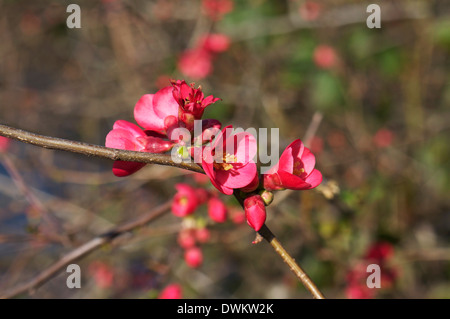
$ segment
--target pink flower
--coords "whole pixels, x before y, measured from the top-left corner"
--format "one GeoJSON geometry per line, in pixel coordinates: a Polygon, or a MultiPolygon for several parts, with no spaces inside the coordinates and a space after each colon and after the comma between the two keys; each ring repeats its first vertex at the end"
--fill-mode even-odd
{"type": "Polygon", "coordinates": [[[106,289],[110,287],[113,283],[114,277],[114,273],[112,268],[107,264],[103,262],[97,261],[89,265],[89,272],[92,274],[96,284],[101,288],[106,289]]]}
{"type": "Polygon", "coordinates": [[[336,65],[337,61],[337,55],[335,50],[333,47],[326,45],[319,45],[319,46],[315,48],[313,55],[313,59],[316,65],[321,68],[326,69],[332,68],[332,67],[336,65]]]}
{"type": "Polygon", "coordinates": [[[11,140],[8,138],[1,136],[0,137],[0,152],[4,152],[8,150],[10,145],[11,140]]]}
{"type": "Polygon", "coordinates": [[[178,68],[182,74],[193,79],[197,80],[202,79],[206,77],[211,73],[213,69],[212,60],[212,56],[210,52],[200,47],[184,51],[179,58],[178,63],[178,68]]]}
{"type": "Polygon", "coordinates": [[[172,204],[172,211],[175,216],[182,217],[188,216],[194,212],[198,206],[199,202],[198,201],[196,190],[187,184],[180,183],[175,185],[175,187],[178,191],[174,197],[172,204]]]}
{"type": "Polygon", "coordinates": [[[158,299],[181,299],[182,297],[182,290],[179,284],[171,284],[167,286],[161,291],[161,292],[158,297],[158,299]]]}
{"type": "Polygon", "coordinates": [[[377,263],[381,263],[393,256],[394,252],[394,248],[393,248],[392,244],[391,244],[387,242],[378,242],[369,247],[369,248],[366,254],[366,259],[373,260],[377,261],[377,263]]]}
{"type": "Polygon", "coordinates": [[[216,33],[210,33],[212,34],[207,34],[201,37],[199,41],[199,47],[200,47],[212,53],[220,53],[225,51],[229,48],[230,44],[230,40],[228,36],[224,34],[216,33]]]}
{"type": "Polygon", "coordinates": [[[275,190],[286,189],[303,190],[315,188],[322,182],[322,174],[318,170],[314,168],[315,164],[315,158],[308,148],[305,147],[299,138],[290,144],[284,151],[281,156],[278,163],[269,169],[264,176],[264,188],[267,190],[275,190]]]}
{"type": "Polygon", "coordinates": [[[245,222],[246,219],[244,211],[241,208],[233,207],[230,209],[229,210],[229,214],[233,223],[237,224],[241,224],[245,222]]]}
{"type": "Polygon", "coordinates": [[[375,293],[374,289],[369,289],[365,283],[360,283],[362,284],[354,284],[350,285],[345,289],[345,293],[348,299],[371,299],[375,297],[375,293]]]}
{"type": "Polygon", "coordinates": [[[177,239],[178,244],[183,248],[186,249],[190,248],[195,246],[196,243],[195,230],[190,228],[188,229],[182,229],[179,233],[177,239]]]}
{"type": "Polygon", "coordinates": [[[203,254],[201,249],[197,247],[191,247],[186,250],[184,256],[185,261],[189,267],[196,268],[200,266],[203,262],[203,254]]]}
{"type": "Polygon", "coordinates": [[[223,18],[224,15],[232,11],[233,9],[234,4],[232,0],[203,0],[202,2],[202,6],[203,10],[208,17],[212,20],[217,21],[223,18]]]}
{"type": "Polygon", "coordinates": [[[209,241],[211,236],[210,232],[206,227],[202,227],[195,230],[195,236],[196,240],[200,243],[205,243],[209,241]]]}
{"type": "Polygon", "coordinates": [[[299,13],[302,18],[306,21],[311,21],[316,20],[319,16],[322,10],[322,5],[319,3],[315,1],[306,1],[304,2],[303,2],[299,9],[299,13]]]}
{"type": "Polygon", "coordinates": [[[224,128],[218,135],[211,146],[205,146],[201,152],[202,154],[201,161],[203,169],[210,179],[213,185],[220,191],[225,194],[230,195],[233,193],[233,189],[238,189],[246,186],[253,181],[257,173],[256,164],[252,159],[256,155],[257,147],[256,139],[250,133],[244,132],[234,133],[231,125],[224,128]]]}
{"type": "Polygon", "coordinates": [[[394,135],[392,131],[388,129],[382,128],[377,131],[373,138],[373,141],[378,148],[384,148],[389,146],[393,143],[394,135]]]}
{"type": "Polygon", "coordinates": [[[165,133],[168,127],[168,122],[173,125],[173,122],[178,120],[179,108],[177,101],[173,97],[173,86],[168,86],[161,89],[154,94],[146,94],[142,96],[136,104],[134,110],[134,116],[137,123],[145,129],[165,133]]]}
{"type": "Polygon", "coordinates": [[[265,205],[263,200],[260,195],[254,195],[249,197],[244,200],[244,204],[245,214],[248,225],[254,229],[255,231],[259,231],[264,224],[266,219],[266,214],[265,205]]]}
{"type": "MultiPolygon", "coordinates": [[[[154,153],[162,153],[171,149],[174,145],[169,141],[163,140],[164,135],[150,131],[143,131],[141,128],[134,124],[123,120],[119,120],[114,123],[113,128],[106,137],[105,146],[111,148],[154,153]]],[[[146,165],[144,163],[121,161],[115,161],[113,165],[113,171],[114,175],[121,177],[130,175],[146,165]]]]}
{"type": "MultiPolygon", "coordinates": [[[[205,108],[221,99],[215,98],[211,95],[205,98],[200,86],[196,89],[193,84],[189,85],[183,80],[183,81],[178,80],[178,81],[172,83],[173,87],[172,95],[174,99],[178,104],[181,109],[181,113],[185,113],[192,114],[195,119],[200,119],[203,115],[205,108]]],[[[213,126],[220,122],[214,120],[213,126]]]]}
{"type": "Polygon", "coordinates": [[[217,197],[213,197],[208,200],[208,214],[211,219],[216,222],[221,223],[225,222],[227,217],[227,210],[225,205],[222,200],[217,197]]]}

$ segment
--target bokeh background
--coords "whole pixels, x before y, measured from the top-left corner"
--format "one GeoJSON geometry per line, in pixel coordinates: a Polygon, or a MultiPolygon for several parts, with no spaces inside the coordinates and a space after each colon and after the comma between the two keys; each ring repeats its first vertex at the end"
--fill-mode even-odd
{"type": "MultiPolygon", "coordinates": [[[[328,298],[450,298],[450,164],[449,126],[450,120],[450,2],[443,0],[401,1],[354,1],[350,0],[310,1],[293,0],[165,1],[42,1],[4,0],[0,2],[0,123],[37,133],[102,145],[115,120],[122,119],[133,122],[133,107],[141,96],[168,85],[171,78],[201,84],[205,93],[223,99],[208,108],[204,118],[216,118],[235,127],[280,128],[280,152],[294,139],[301,138],[316,156],[317,165],[325,180],[317,190],[275,193],[275,202],[268,209],[268,226],[328,298]],[[186,58],[187,53],[197,50],[200,38],[210,33],[226,35],[222,48],[207,60],[186,58]],[[364,286],[370,257],[382,262],[382,288],[368,291],[364,286]],[[72,2],[81,6],[81,29],[68,29],[66,8],[72,2]],[[366,24],[368,4],[377,3],[381,8],[381,29],[369,29],[366,24]],[[370,250],[379,246],[378,255],[370,250]]],[[[175,195],[175,183],[184,182],[196,185],[190,173],[163,166],[149,166],[127,178],[116,178],[111,172],[111,161],[47,150],[13,141],[1,157],[0,174],[0,292],[29,280],[71,250],[104,231],[145,214],[175,195]],[[49,219],[57,226],[51,234],[45,230],[49,219]]],[[[202,245],[204,263],[198,268],[187,267],[176,238],[183,222],[169,212],[164,217],[115,244],[102,248],[78,261],[82,271],[82,289],[68,289],[65,284],[68,274],[63,271],[26,298],[156,298],[162,289],[173,282],[181,286],[184,298],[310,298],[309,294],[265,241],[253,246],[254,231],[244,223],[210,223],[211,241],[202,245]]],[[[223,197],[231,210],[238,204],[231,198],[223,197]]],[[[195,213],[200,219],[206,214],[204,206],[195,213]]]]}

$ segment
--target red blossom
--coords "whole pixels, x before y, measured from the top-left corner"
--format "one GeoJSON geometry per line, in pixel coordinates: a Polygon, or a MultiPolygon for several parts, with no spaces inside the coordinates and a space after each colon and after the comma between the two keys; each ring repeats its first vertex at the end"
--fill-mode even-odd
{"type": "Polygon", "coordinates": [[[330,46],[326,45],[319,45],[319,46],[315,48],[313,55],[313,59],[316,65],[321,68],[326,69],[327,69],[331,68],[335,66],[337,62],[337,54],[334,48],[330,46]]]}
{"type": "Polygon", "coordinates": [[[290,144],[283,152],[278,163],[269,169],[264,176],[264,188],[267,190],[274,190],[287,189],[302,190],[311,189],[317,187],[322,181],[322,174],[315,168],[315,156],[311,153],[309,149],[304,146],[301,140],[297,139],[290,144]]]}
{"type": "Polygon", "coordinates": [[[202,8],[205,14],[212,20],[217,21],[223,18],[224,15],[232,11],[233,9],[234,4],[232,0],[203,0],[202,3],[202,8]]]}
{"type": "MultiPolygon", "coordinates": [[[[105,146],[110,148],[155,153],[163,153],[171,149],[174,144],[169,141],[163,139],[165,136],[156,132],[150,131],[144,131],[138,126],[124,120],[119,120],[114,123],[113,128],[106,137],[105,146]]],[[[121,161],[115,161],[113,165],[113,174],[119,177],[127,176],[135,172],[146,165],[144,163],[121,161]]]]}
{"type": "Polygon", "coordinates": [[[384,148],[389,146],[393,143],[394,136],[393,132],[391,130],[384,128],[380,128],[375,134],[373,138],[373,141],[378,148],[384,148]]]}
{"type": "Polygon", "coordinates": [[[196,240],[200,243],[206,243],[210,240],[211,234],[209,230],[205,227],[201,227],[203,228],[199,228],[195,229],[195,236],[196,240]]]}
{"type": "Polygon", "coordinates": [[[134,116],[137,123],[145,129],[165,133],[167,128],[167,121],[165,122],[166,118],[171,116],[178,120],[178,111],[179,107],[177,101],[174,100],[172,90],[173,92],[173,87],[168,85],[154,94],[144,94],[138,101],[134,109],[134,116]]]}
{"type": "Polygon", "coordinates": [[[228,36],[224,34],[218,33],[212,33],[204,35],[200,38],[198,46],[209,52],[214,53],[220,53],[226,51],[229,47],[231,42],[228,36]]]}
{"type": "Polygon", "coordinates": [[[317,19],[321,13],[322,9],[322,5],[319,3],[315,1],[306,1],[301,4],[301,5],[299,9],[299,13],[302,18],[306,21],[313,21],[317,19]]]}
{"type": "Polygon", "coordinates": [[[10,139],[2,136],[0,136],[0,152],[6,152],[9,148],[11,141],[10,139]]]}
{"type": "Polygon", "coordinates": [[[185,261],[189,267],[196,268],[200,266],[203,262],[203,255],[202,250],[198,247],[191,247],[186,250],[184,256],[185,261]]]}
{"type": "Polygon", "coordinates": [[[178,68],[182,74],[193,79],[198,80],[202,79],[206,77],[211,73],[213,69],[212,60],[212,56],[210,52],[200,47],[201,48],[195,48],[184,51],[180,56],[177,64],[178,68]]]}
{"type": "Polygon", "coordinates": [[[174,185],[178,192],[175,195],[172,204],[172,213],[176,216],[180,217],[184,217],[189,215],[193,213],[196,209],[198,207],[199,203],[197,195],[196,190],[187,184],[181,183],[174,185]]]}
{"type": "Polygon", "coordinates": [[[89,266],[89,271],[92,275],[96,284],[101,288],[104,289],[110,288],[112,286],[114,279],[114,272],[112,268],[107,264],[103,262],[98,261],[91,263],[89,266]]]}
{"type": "Polygon", "coordinates": [[[182,297],[182,289],[180,285],[176,284],[171,284],[167,286],[161,291],[161,292],[158,297],[158,299],[181,299],[182,297]]]}
{"type": "Polygon", "coordinates": [[[254,179],[257,172],[256,165],[252,158],[256,155],[257,147],[257,143],[255,138],[250,133],[244,132],[234,132],[232,125],[226,127],[220,132],[211,146],[205,146],[201,152],[201,161],[203,169],[210,179],[213,185],[224,194],[231,195],[234,189],[242,188],[250,184],[254,179]]]}
{"type": "Polygon", "coordinates": [[[182,229],[178,234],[177,241],[181,248],[187,249],[195,246],[196,243],[195,230],[191,228],[187,228],[189,229],[182,229]]]}
{"type": "Polygon", "coordinates": [[[205,108],[221,99],[215,98],[211,95],[207,97],[205,97],[202,91],[201,87],[195,88],[193,82],[190,86],[183,80],[182,81],[178,80],[172,82],[173,87],[172,94],[174,99],[178,104],[181,109],[180,112],[184,114],[187,113],[193,115],[194,119],[200,119],[203,115],[205,108]]]}
{"type": "Polygon", "coordinates": [[[208,201],[208,214],[211,219],[216,222],[221,223],[225,222],[227,218],[227,210],[225,205],[221,199],[217,197],[211,197],[208,201]]]}
{"type": "Polygon", "coordinates": [[[244,200],[244,204],[245,214],[248,225],[254,229],[255,231],[259,231],[264,224],[266,219],[266,214],[265,205],[263,200],[260,195],[254,195],[249,197],[244,200]]]}

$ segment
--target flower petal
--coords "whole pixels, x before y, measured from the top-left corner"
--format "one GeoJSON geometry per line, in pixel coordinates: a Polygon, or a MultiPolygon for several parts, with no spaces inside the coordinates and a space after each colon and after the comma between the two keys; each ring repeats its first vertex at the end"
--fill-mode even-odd
{"type": "Polygon", "coordinates": [[[154,111],[153,101],[155,94],[144,94],[139,100],[136,104],[134,110],[134,115],[135,119],[138,124],[146,129],[156,131],[164,131],[164,118],[158,117],[154,111]]]}
{"type": "Polygon", "coordinates": [[[315,164],[316,162],[315,157],[309,149],[305,147],[303,153],[301,157],[301,161],[303,162],[303,167],[308,175],[314,170],[315,164]]]}
{"type": "Polygon", "coordinates": [[[173,95],[173,86],[168,86],[162,89],[161,89],[154,95],[153,100],[153,112],[160,118],[164,120],[167,116],[174,116],[178,118],[178,110],[179,106],[173,95]]]}
{"type": "Polygon", "coordinates": [[[232,188],[241,188],[246,186],[252,182],[257,172],[256,164],[253,162],[249,162],[249,163],[241,167],[237,170],[233,169],[227,171],[223,170],[216,170],[216,179],[217,183],[225,187],[232,188]]]}
{"type": "Polygon", "coordinates": [[[113,164],[113,168],[112,170],[114,175],[118,177],[124,177],[130,175],[134,173],[146,165],[145,163],[134,162],[120,161],[115,161],[113,164]]]}
{"type": "Polygon", "coordinates": [[[314,169],[306,179],[304,180],[312,186],[309,188],[314,188],[318,186],[322,182],[323,178],[321,172],[316,169],[314,169]]]}
{"type": "Polygon", "coordinates": [[[304,150],[304,146],[300,139],[297,139],[287,146],[280,157],[279,164],[279,169],[287,172],[292,173],[293,171],[294,163],[296,158],[300,159],[302,155],[304,150]]]}

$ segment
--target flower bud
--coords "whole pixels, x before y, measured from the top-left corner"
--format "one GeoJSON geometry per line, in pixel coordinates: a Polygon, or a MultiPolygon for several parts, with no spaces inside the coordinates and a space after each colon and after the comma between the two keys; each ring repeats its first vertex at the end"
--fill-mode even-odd
{"type": "Polygon", "coordinates": [[[195,246],[196,241],[194,229],[182,229],[179,233],[177,239],[178,244],[183,248],[186,249],[190,248],[195,246]]]}
{"type": "Polygon", "coordinates": [[[205,243],[209,241],[210,237],[211,237],[210,232],[206,227],[202,227],[195,230],[195,236],[196,240],[200,243],[205,243]]]}
{"type": "Polygon", "coordinates": [[[182,290],[179,284],[170,284],[159,294],[158,299],[181,299],[182,297],[182,290]]]}
{"type": "Polygon", "coordinates": [[[270,204],[273,200],[274,196],[272,192],[265,190],[264,190],[260,192],[260,195],[266,206],[270,205],[270,204]]]}
{"type": "Polygon", "coordinates": [[[184,217],[191,214],[195,211],[198,206],[198,200],[197,195],[194,189],[190,186],[186,184],[180,183],[175,186],[178,192],[175,195],[172,204],[172,211],[174,215],[180,217],[184,217]]]}
{"type": "Polygon", "coordinates": [[[189,267],[196,268],[200,266],[203,262],[203,254],[200,248],[196,247],[191,247],[185,251],[184,257],[185,261],[189,267]]]}
{"type": "Polygon", "coordinates": [[[265,204],[261,196],[259,195],[254,195],[249,197],[244,200],[244,206],[247,222],[255,231],[259,231],[264,224],[266,219],[266,215],[265,204]]]}
{"type": "Polygon", "coordinates": [[[217,197],[213,197],[208,200],[208,214],[212,220],[216,222],[221,223],[225,222],[227,217],[227,212],[226,207],[222,200],[217,197]]]}

